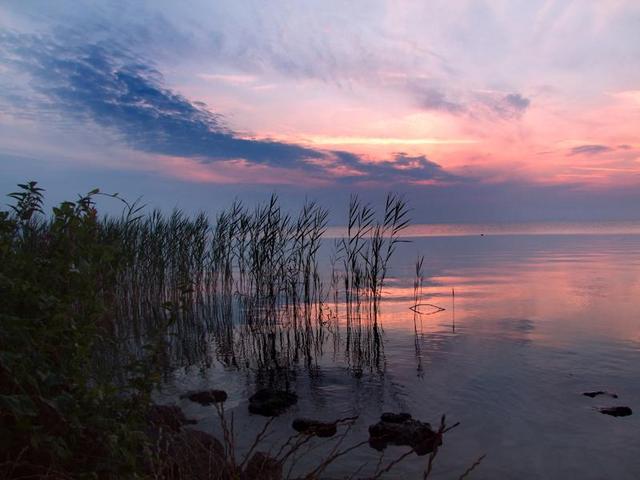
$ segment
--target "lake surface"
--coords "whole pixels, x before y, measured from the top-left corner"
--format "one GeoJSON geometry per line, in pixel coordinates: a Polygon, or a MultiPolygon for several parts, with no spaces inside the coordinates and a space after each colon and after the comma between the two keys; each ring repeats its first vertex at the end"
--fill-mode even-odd
{"type": "MultiPolygon", "coordinates": [[[[487,456],[469,478],[486,479],[604,479],[639,479],[640,475],[640,237],[632,226],[596,230],[584,224],[577,232],[576,225],[556,231],[473,228],[465,233],[457,227],[445,227],[436,235],[429,228],[414,228],[411,242],[400,246],[387,283],[379,321],[384,329],[381,345],[368,345],[365,357],[344,352],[345,333],[327,333],[323,341],[314,343],[312,355],[302,356],[287,369],[290,385],[299,395],[299,403],[273,423],[273,432],[261,449],[277,444],[290,435],[290,423],[294,417],[309,416],[326,420],[355,415],[361,416],[343,444],[347,446],[367,438],[367,429],[384,411],[409,412],[416,418],[437,425],[442,414],[447,414],[447,423],[461,422],[459,426],[447,434],[435,463],[432,478],[458,478],[481,454],[487,456]],[[415,258],[420,254],[425,255],[423,301],[446,310],[417,316],[409,309],[414,303],[415,258]],[[625,404],[635,410],[632,416],[617,419],[597,412],[594,407],[625,404]],[[582,396],[585,391],[603,390],[616,393],[620,398],[582,396]]],[[[247,399],[270,374],[239,366],[224,365],[213,357],[210,367],[177,368],[163,394],[165,401],[177,403],[205,429],[218,430],[216,416],[210,407],[202,407],[177,397],[184,391],[201,388],[224,388],[229,394],[226,411],[233,412],[239,448],[246,451],[265,419],[247,414],[247,399]]],[[[326,473],[333,478],[347,477],[365,464],[361,477],[380,459],[377,451],[365,446],[346,456],[326,473]]],[[[428,457],[410,456],[383,478],[421,478],[428,457]]],[[[403,447],[389,447],[383,457],[389,461],[407,450],[403,447]]],[[[309,471],[303,459],[298,472],[309,471]]]]}

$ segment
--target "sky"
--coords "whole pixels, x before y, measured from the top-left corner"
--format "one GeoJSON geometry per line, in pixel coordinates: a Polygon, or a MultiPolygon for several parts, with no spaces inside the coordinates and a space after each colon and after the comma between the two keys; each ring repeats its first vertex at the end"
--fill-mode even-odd
{"type": "Polygon", "coordinates": [[[0,188],[8,194],[19,181],[38,180],[55,202],[96,187],[159,207],[214,212],[238,198],[250,204],[275,193],[293,208],[309,197],[338,212],[344,212],[352,193],[376,204],[390,191],[406,195],[415,222],[454,222],[576,220],[640,220],[640,3],[636,0],[585,0],[279,1],[68,1],[8,1],[0,4],[0,188]]]}

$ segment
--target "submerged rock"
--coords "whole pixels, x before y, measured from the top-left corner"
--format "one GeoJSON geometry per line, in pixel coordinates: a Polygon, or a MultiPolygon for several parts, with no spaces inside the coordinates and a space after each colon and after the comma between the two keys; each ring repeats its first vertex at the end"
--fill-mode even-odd
{"type": "Polygon", "coordinates": [[[263,452],[257,452],[249,459],[242,478],[248,480],[280,480],[282,477],[282,464],[277,460],[271,457],[267,454],[263,452]]]}
{"type": "Polygon", "coordinates": [[[206,406],[216,403],[220,403],[226,401],[228,397],[226,392],[222,390],[217,390],[208,390],[195,392],[191,392],[183,395],[179,398],[186,398],[193,402],[197,403],[201,405],[206,406]]]}
{"type": "Polygon", "coordinates": [[[602,407],[598,409],[601,413],[617,417],[629,416],[633,413],[631,408],[626,406],[615,406],[613,407],[602,407]]]}
{"type": "Polygon", "coordinates": [[[162,428],[174,432],[178,432],[183,425],[191,424],[195,424],[196,420],[191,420],[187,418],[179,407],[174,405],[159,405],[153,404],[149,409],[147,413],[147,420],[150,425],[155,428],[162,428]]]}
{"type": "Polygon", "coordinates": [[[384,450],[388,445],[409,446],[413,448],[418,455],[424,455],[433,451],[435,447],[441,445],[442,441],[440,435],[433,431],[429,423],[419,421],[412,418],[410,414],[406,413],[383,413],[379,422],[369,427],[369,443],[371,447],[379,451],[384,450]]]}
{"type": "Polygon", "coordinates": [[[584,392],[583,395],[591,398],[595,398],[597,396],[608,396],[612,398],[618,398],[618,395],[616,394],[604,391],[593,391],[589,392],[584,392]]]}
{"type": "Polygon", "coordinates": [[[278,416],[291,406],[297,403],[297,394],[285,391],[270,389],[262,389],[249,398],[249,410],[251,413],[266,416],[278,416]]]}
{"type": "Polygon", "coordinates": [[[297,418],[292,423],[292,428],[298,432],[318,436],[316,437],[326,438],[334,436],[337,432],[337,426],[335,422],[323,422],[315,420],[303,418],[297,418]]]}

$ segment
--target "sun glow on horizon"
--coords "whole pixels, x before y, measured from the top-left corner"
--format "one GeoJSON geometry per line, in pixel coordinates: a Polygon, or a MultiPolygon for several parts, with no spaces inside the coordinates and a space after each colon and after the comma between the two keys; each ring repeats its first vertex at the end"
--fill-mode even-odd
{"type": "Polygon", "coordinates": [[[380,145],[384,146],[403,145],[465,145],[478,143],[478,141],[473,139],[458,139],[454,138],[450,139],[442,138],[408,138],[386,137],[332,136],[320,136],[304,136],[311,144],[320,145],[380,145]]]}

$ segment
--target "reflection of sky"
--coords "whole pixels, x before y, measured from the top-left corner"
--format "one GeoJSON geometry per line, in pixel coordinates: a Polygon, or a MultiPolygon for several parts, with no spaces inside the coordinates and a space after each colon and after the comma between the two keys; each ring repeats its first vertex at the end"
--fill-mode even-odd
{"type": "MultiPolygon", "coordinates": [[[[519,336],[545,344],[571,344],[578,341],[601,342],[640,342],[640,325],[638,321],[640,290],[640,236],[616,235],[508,236],[414,238],[410,248],[404,247],[405,252],[415,250],[426,252],[424,301],[447,308],[445,312],[423,317],[422,326],[429,331],[437,331],[452,322],[452,289],[455,289],[456,328],[462,332],[481,331],[485,334],[519,336]]],[[[384,309],[384,324],[388,327],[413,329],[413,316],[407,307],[413,296],[412,277],[400,277],[391,280],[386,290],[389,297],[384,309]]],[[[397,266],[397,274],[412,275],[411,258],[407,255],[401,259],[405,267],[397,266]]]]}
{"type": "Polygon", "coordinates": [[[97,182],[134,198],[143,193],[153,205],[210,208],[236,194],[256,196],[278,190],[292,203],[309,194],[341,207],[351,190],[375,196],[381,188],[405,191],[415,204],[417,221],[637,218],[639,141],[636,125],[640,122],[638,5],[635,1],[530,2],[319,2],[305,5],[278,1],[266,8],[260,3],[195,1],[187,8],[175,2],[94,2],[82,5],[68,1],[10,2],[0,7],[0,161],[6,173],[0,184],[5,191],[25,177],[38,177],[57,198],[63,190],[89,190],[97,182]]]}
{"type": "MultiPolygon", "coordinates": [[[[402,247],[395,261],[382,319],[385,330],[385,375],[379,386],[381,392],[364,411],[406,410],[418,417],[435,421],[439,413],[446,413],[449,421],[461,421],[461,426],[452,432],[439,460],[439,478],[456,478],[462,469],[482,454],[488,454],[476,478],[619,478],[636,479],[640,451],[635,438],[640,419],[635,415],[622,422],[594,412],[593,407],[610,404],[629,405],[636,411],[640,401],[638,378],[640,355],[640,236],[601,235],[521,236],[415,238],[413,244],[402,247]],[[414,316],[408,309],[413,297],[412,279],[415,250],[425,254],[425,284],[423,301],[445,307],[446,311],[417,319],[418,341],[414,342],[414,316]],[[617,393],[620,399],[599,398],[586,401],[581,392],[600,389],[617,393]],[[455,329],[454,331],[451,288],[455,288],[455,329]]],[[[399,469],[406,476],[418,475],[423,465],[415,459],[399,469]]]]}
{"type": "MultiPolygon", "coordinates": [[[[640,222],[635,221],[565,222],[490,223],[438,224],[423,224],[409,225],[403,232],[403,237],[412,238],[421,237],[483,236],[488,235],[607,235],[624,234],[635,235],[640,234],[640,222]]],[[[346,235],[346,227],[329,227],[326,234],[326,238],[339,238],[346,235]]]]}
{"type": "MultiPolygon", "coordinates": [[[[434,467],[434,478],[455,479],[482,454],[488,455],[472,477],[483,479],[636,479],[640,466],[640,448],[636,439],[640,421],[640,385],[638,378],[640,359],[640,235],[520,235],[510,236],[413,238],[413,243],[401,245],[393,261],[381,317],[384,334],[382,370],[366,369],[361,377],[353,374],[341,347],[336,355],[329,340],[323,354],[314,359],[312,369],[300,360],[293,382],[301,400],[291,411],[274,422],[275,438],[288,439],[291,420],[301,415],[333,420],[339,416],[361,415],[348,444],[367,438],[367,428],[385,411],[408,411],[417,419],[437,423],[444,412],[450,425],[459,420],[461,424],[447,435],[434,467]],[[415,252],[425,254],[424,301],[445,307],[446,311],[417,319],[417,339],[411,310],[415,252]],[[635,411],[633,416],[618,419],[599,414],[593,407],[605,405],[628,405],[635,411]],[[608,390],[619,395],[618,399],[584,397],[582,391],[608,390]],[[455,331],[453,325],[451,288],[455,288],[455,331]]],[[[250,374],[215,367],[203,375],[180,372],[167,396],[172,399],[188,388],[225,387],[230,393],[229,409],[236,414],[236,427],[243,437],[239,444],[248,447],[263,423],[245,415],[247,397],[256,389],[250,374]]],[[[365,446],[345,458],[333,472],[338,479],[364,465],[376,465],[378,455],[365,446]]],[[[388,478],[421,478],[426,459],[412,456],[399,465],[388,478]]],[[[209,410],[181,400],[181,405],[207,428],[216,429],[209,410]]],[[[387,452],[387,461],[405,451],[399,448],[387,452]]]]}

